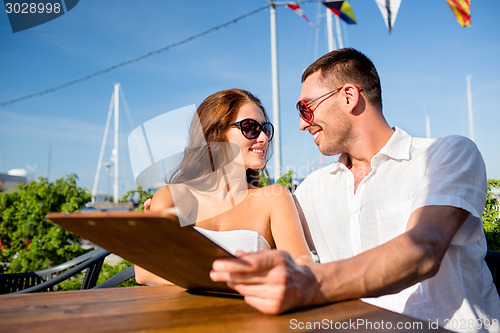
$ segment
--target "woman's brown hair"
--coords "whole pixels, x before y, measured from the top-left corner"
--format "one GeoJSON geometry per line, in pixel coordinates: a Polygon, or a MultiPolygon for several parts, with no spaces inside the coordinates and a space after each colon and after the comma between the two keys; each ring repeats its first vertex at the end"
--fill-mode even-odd
{"type": "MultiPolygon", "coordinates": [[[[252,103],[258,107],[263,113],[265,120],[269,120],[261,101],[251,93],[245,90],[235,88],[217,92],[207,97],[197,109],[197,113],[191,123],[188,142],[184,152],[184,156],[178,168],[174,171],[169,180],[169,183],[184,183],[205,177],[230,161],[233,154],[228,153],[227,145],[213,144],[219,142],[227,142],[226,133],[230,125],[235,121],[237,113],[242,106],[248,103],[252,103]]],[[[257,186],[259,178],[259,170],[248,169],[247,172],[247,183],[257,186]]],[[[266,157],[266,163],[270,157],[269,152],[266,157]]]]}

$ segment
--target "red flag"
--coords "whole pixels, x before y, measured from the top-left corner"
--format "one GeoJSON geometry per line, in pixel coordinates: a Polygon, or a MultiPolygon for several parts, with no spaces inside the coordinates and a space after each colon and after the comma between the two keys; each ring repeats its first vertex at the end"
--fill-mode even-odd
{"type": "Polygon", "coordinates": [[[306,16],[304,12],[297,3],[289,3],[285,5],[292,10],[297,14],[303,18],[305,20],[311,25],[315,27],[319,27],[318,26],[310,22],[306,16]]]}

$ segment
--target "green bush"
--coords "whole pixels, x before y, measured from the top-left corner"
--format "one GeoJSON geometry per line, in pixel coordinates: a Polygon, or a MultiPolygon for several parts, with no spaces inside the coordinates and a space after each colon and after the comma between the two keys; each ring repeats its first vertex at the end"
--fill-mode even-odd
{"type": "Polygon", "coordinates": [[[144,211],[144,202],[148,199],[153,197],[153,194],[150,193],[144,190],[143,190],[141,186],[140,186],[135,190],[131,190],[125,193],[120,200],[121,201],[132,201],[134,202],[135,210],[138,211],[144,211]]]}
{"type": "Polygon", "coordinates": [[[258,187],[264,187],[269,185],[270,184],[270,180],[266,174],[267,173],[261,172],[259,175],[259,182],[258,187]]]}
{"type": "Polygon", "coordinates": [[[79,237],[49,221],[46,216],[50,212],[76,212],[86,203],[90,201],[91,195],[88,190],[77,187],[77,177],[74,173],[64,178],[58,179],[52,184],[42,177],[25,185],[19,185],[12,191],[8,193],[0,193],[0,240],[1,244],[0,259],[0,272],[28,272],[50,267],[67,261],[86,252],[81,247],[79,237]]]}
{"type": "MultiPolygon", "coordinates": [[[[292,188],[292,177],[294,173],[291,169],[289,171],[281,176],[276,182],[276,184],[282,185],[286,187],[291,190],[292,188]]],[[[264,187],[270,185],[270,180],[266,174],[262,172],[262,173],[259,174],[259,186],[257,187],[264,187]]]]}
{"type": "Polygon", "coordinates": [[[276,182],[278,184],[287,187],[290,191],[292,188],[292,177],[294,173],[292,170],[289,170],[289,171],[281,176],[276,182]]]}
{"type": "Polygon", "coordinates": [[[483,217],[484,229],[489,251],[490,250],[500,250],[500,210],[499,203],[496,196],[493,194],[492,189],[495,188],[500,188],[500,180],[494,180],[490,179],[488,182],[488,191],[486,200],[485,209],[483,212],[483,217]]]}

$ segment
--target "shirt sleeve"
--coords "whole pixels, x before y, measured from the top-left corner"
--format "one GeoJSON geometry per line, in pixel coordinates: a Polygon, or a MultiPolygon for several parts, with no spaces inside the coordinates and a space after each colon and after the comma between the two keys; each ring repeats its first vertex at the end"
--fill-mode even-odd
{"type": "Polygon", "coordinates": [[[484,162],[480,153],[475,144],[470,140],[464,137],[458,136],[452,136],[438,139],[427,149],[427,165],[426,176],[423,182],[417,198],[414,203],[413,210],[423,206],[436,205],[443,205],[457,207],[465,210],[475,217],[481,219],[484,208],[486,198],[487,184],[486,172],[484,162]]]}

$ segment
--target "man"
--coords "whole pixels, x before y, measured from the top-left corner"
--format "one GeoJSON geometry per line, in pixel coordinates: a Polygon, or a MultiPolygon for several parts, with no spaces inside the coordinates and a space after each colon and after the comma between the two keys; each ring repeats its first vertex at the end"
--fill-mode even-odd
{"type": "Polygon", "coordinates": [[[265,313],[277,314],[295,308],[362,297],[367,302],[424,320],[439,321],[440,325],[456,329],[465,321],[465,330],[490,328],[498,331],[500,326],[489,325],[500,317],[500,302],[484,259],[486,246],[481,218],[486,196],[486,178],[483,160],[475,145],[468,139],[456,136],[439,139],[425,139],[413,138],[399,128],[391,128],[383,117],[380,81],[373,63],[363,54],[353,49],[343,49],[326,54],[304,71],[298,108],[301,119],[299,129],[310,132],[321,153],[328,155],[341,154],[338,162],[314,172],[305,179],[295,192],[299,205],[303,212],[321,264],[300,267],[287,253],[274,250],[250,254],[238,253],[240,260],[216,260],[210,277],[215,281],[223,281],[243,295],[247,303],[265,313]]]}

